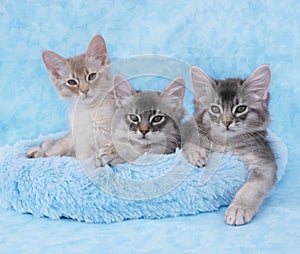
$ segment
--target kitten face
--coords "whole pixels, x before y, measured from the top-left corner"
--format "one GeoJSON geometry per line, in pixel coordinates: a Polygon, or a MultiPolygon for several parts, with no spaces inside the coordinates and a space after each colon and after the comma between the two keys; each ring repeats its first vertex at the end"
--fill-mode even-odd
{"type": "Polygon", "coordinates": [[[183,104],[183,100],[185,92],[185,85],[183,80],[181,79],[174,80],[163,92],[145,91],[138,92],[134,90],[127,80],[119,75],[115,79],[115,95],[118,105],[118,111],[119,123],[116,128],[122,126],[122,136],[128,138],[128,142],[132,144],[137,144],[145,147],[157,145],[161,147],[165,147],[165,151],[162,153],[171,153],[175,151],[176,147],[180,147],[180,134],[179,125],[184,113],[183,104]]]}
{"type": "Polygon", "coordinates": [[[45,65],[51,76],[53,82],[62,98],[81,101],[84,103],[89,103],[100,96],[102,88],[101,83],[108,80],[110,76],[109,67],[109,60],[104,39],[99,35],[95,35],[91,41],[85,54],[71,58],[66,59],[52,51],[47,50],[43,51],[42,56],[45,65]]]}
{"type": "Polygon", "coordinates": [[[269,100],[268,92],[271,78],[270,66],[264,65],[254,71],[247,80],[236,79],[216,80],[212,79],[200,69],[196,67],[192,67],[192,79],[195,92],[195,117],[197,122],[205,128],[210,130],[212,134],[221,137],[226,137],[230,138],[239,135],[267,129],[266,128],[269,122],[268,104],[269,100]]]}
{"type": "Polygon", "coordinates": [[[181,119],[181,115],[174,112],[171,108],[167,109],[164,107],[168,100],[164,100],[159,93],[147,91],[149,92],[141,92],[136,94],[133,98],[129,99],[127,105],[123,112],[123,119],[127,126],[128,130],[128,138],[130,142],[143,145],[158,144],[165,145],[167,150],[170,150],[169,147],[173,141],[176,143],[172,149],[180,145],[180,133],[178,125],[181,119]]]}
{"type": "Polygon", "coordinates": [[[157,110],[150,110],[142,112],[136,109],[131,111],[137,113],[127,113],[127,118],[126,120],[129,127],[130,139],[131,141],[143,144],[147,144],[153,142],[158,141],[164,137],[161,137],[161,133],[166,124],[171,121],[164,113],[157,110]]]}

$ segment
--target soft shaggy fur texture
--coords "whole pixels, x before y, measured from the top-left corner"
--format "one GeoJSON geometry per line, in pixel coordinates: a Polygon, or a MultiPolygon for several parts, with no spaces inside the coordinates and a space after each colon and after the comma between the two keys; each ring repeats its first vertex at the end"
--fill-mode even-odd
{"type": "MultiPolygon", "coordinates": [[[[93,166],[93,161],[84,161],[80,164],[77,160],[70,157],[55,157],[31,159],[24,158],[24,153],[29,147],[39,144],[45,137],[32,141],[21,141],[12,146],[5,146],[0,149],[0,207],[5,208],[11,208],[23,213],[30,213],[36,216],[57,219],[66,217],[80,221],[99,223],[111,223],[130,219],[175,217],[183,215],[190,215],[208,211],[213,211],[230,203],[235,194],[245,181],[247,177],[247,170],[237,158],[227,154],[220,159],[219,154],[212,154],[211,160],[205,168],[192,167],[182,156],[180,151],[170,155],[145,155],[139,158],[135,163],[127,163],[113,167],[101,167],[97,175],[93,175],[93,182],[86,175],[81,166],[88,165],[93,166]],[[214,165],[216,161],[220,161],[218,165],[214,165]],[[170,181],[173,185],[169,186],[170,181]]],[[[287,162],[287,152],[283,143],[275,136],[269,134],[269,139],[276,158],[278,169],[278,179],[281,178],[287,162]]],[[[50,137],[57,138],[62,135],[56,135],[50,137]]]]}

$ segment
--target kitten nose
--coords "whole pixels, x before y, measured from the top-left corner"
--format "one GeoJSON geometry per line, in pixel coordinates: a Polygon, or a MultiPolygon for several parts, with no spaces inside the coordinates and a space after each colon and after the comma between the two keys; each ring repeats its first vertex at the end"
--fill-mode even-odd
{"type": "Polygon", "coordinates": [[[148,125],[144,123],[141,123],[139,127],[139,131],[143,134],[144,137],[150,130],[148,125]]]}
{"type": "Polygon", "coordinates": [[[89,91],[89,87],[87,86],[82,86],[84,87],[80,87],[80,89],[79,89],[81,93],[85,94],[86,96],[89,91]]]}
{"type": "Polygon", "coordinates": [[[227,119],[223,122],[224,124],[227,128],[234,122],[231,120],[231,119],[227,119]]]}

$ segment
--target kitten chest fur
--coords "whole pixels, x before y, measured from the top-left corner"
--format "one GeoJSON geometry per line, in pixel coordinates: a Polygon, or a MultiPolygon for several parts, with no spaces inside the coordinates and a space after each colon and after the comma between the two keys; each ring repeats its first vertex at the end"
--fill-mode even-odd
{"type": "Polygon", "coordinates": [[[94,151],[105,144],[110,141],[111,133],[111,124],[112,118],[114,114],[115,108],[115,101],[114,97],[113,92],[108,90],[107,88],[107,92],[103,92],[104,96],[100,96],[94,103],[88,104],[80,103],[76,103],[72,109],[70,116],[70,122],[72,130],[73,140],[75,149],[76,157],[79,159],[86,159],[93,155],[94,151]]]}

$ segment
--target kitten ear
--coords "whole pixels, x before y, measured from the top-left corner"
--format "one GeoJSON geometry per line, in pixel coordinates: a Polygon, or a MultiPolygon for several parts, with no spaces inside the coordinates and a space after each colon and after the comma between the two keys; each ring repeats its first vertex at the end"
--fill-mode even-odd
{"type": "Polygon", "coordinates": [[[61,78],[63,74],[65,68],[67,64],[67,63],[66,59],[56,53],[52,51],[46,50],[45,49],[42,53],[42,58],[45,65],[49,73],[56,78],[61,78]]]}
{"type": "Polygon", "coordinates": [[[257,68],[243,83],[244,84],[247,91],[248,92],[255,94],[264,100],[268,99],[268,92],[270,87],[271,77],[271,70],[269,66],[270,65],[264,64],[257,68]]]}
{"type": "Polygon", "coordinates": [[[197,101],[205,102],[209,96],[217,98],[216,97],[217,95],[213,87],[216,83],[212,78],[201,69],[199,67],[193,66],[191,68],[191,76],[194,92],[194,100],[197,101]]]}
{"type": "Polygon", "coordinates": [[[109,64],[109,59],[107,51],[105,42],[103,38],[100,34],[96,34],[92,39],[89,44],[86,54],[87,57],[97,61],[101,61],[101,65],[109,64]]]}
{"type": "Polygon", "coordinates": [[[167,95],[172,96],[178,99],[183,103],[184,98],[186,89],[185,81],[184,79],[180,77],[172,81],[165,89],[162,93],[162,96],[167,95]]]}
{"type": "Polygon", "coordinates": [[[125,101],[130,97],[136,94],[137,93],[136,91],[127,80],[126,78],[119,74],[116,74],[114,78],[114,92],[117,103],[121,105],[124,105],[125,101]]]}

